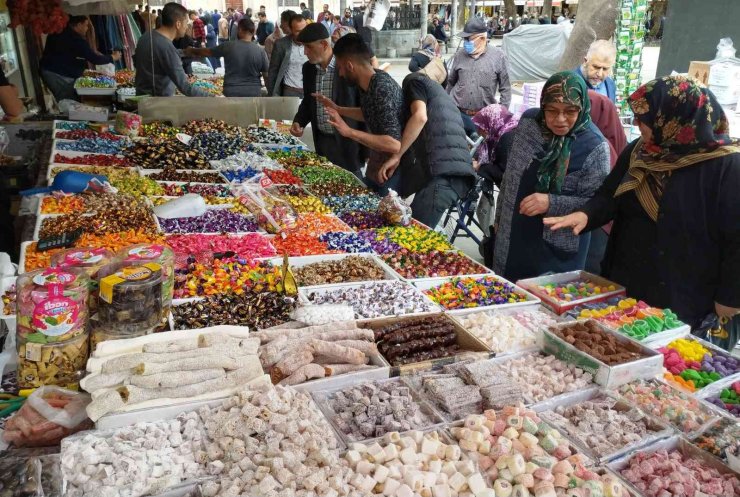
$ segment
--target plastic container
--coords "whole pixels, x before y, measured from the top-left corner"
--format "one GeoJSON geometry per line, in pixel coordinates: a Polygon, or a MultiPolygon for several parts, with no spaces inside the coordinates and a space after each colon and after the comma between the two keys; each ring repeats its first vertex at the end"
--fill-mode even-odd
{"type": "Polygon", "coordinates": [[[110,332],[128,335],[134,337],[151,332],[161,324],[162,315],[163,285],[163,269],[159,264],[151,262],[136,264],[131,264],[124,262],[119,262],[108,265],[100,271],[98,311],[100,326],[110,332]]]}
{"type": "Polygon", "coordinates": [[[143,330],[138,333],[121,333],[110,330],[106,328],[100,327],[99,323],[96,323],[91,326],[90,339],[90,348],[91,352],[95,351],[97,346],[102,342],[116,340],[134,338],[148,334],[151,330],[143,330]]]}
{"type": "Polygon", "coordinates": [[[84,376],[85,368],[89,353],[89,338],[86,332],[67,341],[51,343],[34,343],[19,337],[17,346],[18,356],[18,384],[21,389],[36,388],[46,385],[55,385],[72,390],[78,390],[80,379],[84,376]]]}
{"type": "Polygon", "coordinates": [[[67,341],[86,332],[89,313],[87,306],[90,279],[85,271],[73,268],[49,268],[22,274],[17,280],[17,333],[19,342],[31,342],[41,344],[67,341]]]}
{"type": "Polygon", "coordinates": [[[197,217],[203,215],[207,210],[207,205],[203,197],[197,194],[187,194],[176,198],[154,208],[154,213],[159,217],[167,219],[171,218],[192,217],[197,217]]]}
{"type": "Polygon", "coordinates": [[[157,244],[136,244],[122,249],[116,255],[116,261],[128,265],[138,265],[146,263],[155,263],[161,266],[163,275],[162,284],[162,313],[161,324],[165,324],[172,304],[174,289],[174,268],[175,256],[172,250],[169,246],[157,244]]]}
{"type": "Polygon", "coordinates": [[[84,270],[90,278],[88,289],[88,307],[90,315],[94,314],[97,310],[98,290],[98,271],[111,262],[114,254],[109,250],[103,247],[97,248],[87,247],[85,248],[74,248],[56,253],[52,256],[52,266],[63,268],[75,267],[84,270]]]}

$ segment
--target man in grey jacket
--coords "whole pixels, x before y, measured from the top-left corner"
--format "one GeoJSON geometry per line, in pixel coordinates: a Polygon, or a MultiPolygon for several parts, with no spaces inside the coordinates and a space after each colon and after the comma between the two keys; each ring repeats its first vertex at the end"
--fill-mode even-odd
{"type": "Polygon", "coordinates": [[[290,96],[303,97],[303,79],[302,72],[303,64],[308,61],[302,46],[297,42],[297,38],[302,29],[306,26],[306,21],[302,16],[292,11],[285,11],[281,16],[281,26],[286,35],[275,43],[271,57],[266,86],[269,96],[290,96]]]}
{"type": "Polygon", "coordinates": [[[150,30],[143,34],[138,43],[133,58],[136,71],[135,83],[137,95],[168,96],[174,95],[176,87],[185,96],[211,96],[206,92],[191,86],[184,71],[181,58],[172,41],[181,38],[185,35],[188,17],[188,12],[186,8],[174,2],[166,3],[161,12],[162,26],[155,30],[150,30]]]}

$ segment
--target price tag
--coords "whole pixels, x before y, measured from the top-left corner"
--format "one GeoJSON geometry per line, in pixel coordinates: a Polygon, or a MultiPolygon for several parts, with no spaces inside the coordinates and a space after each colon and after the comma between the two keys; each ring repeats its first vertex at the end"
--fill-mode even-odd
{"type": "Polygon", "coordinates": [[[25,359],[29,361],[35,362],[39,362],[42,357],[42,344],[26,342],[25,359]]]}

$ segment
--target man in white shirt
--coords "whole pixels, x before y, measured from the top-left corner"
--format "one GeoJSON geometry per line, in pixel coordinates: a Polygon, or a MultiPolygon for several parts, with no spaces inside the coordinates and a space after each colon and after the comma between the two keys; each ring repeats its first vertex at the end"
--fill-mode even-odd
{"type": "Polygon", "coordinates": [[[308,61],[302,46],[297,41],[298,35],[306,25],[306,21],[300,14],[292,13],[289,20],[290,34],[276,42],[272,53],[268,75],[267,88],[269,96],[288,96],[303,97],[303,77],[302,72],[303,64],[308,61]]]}

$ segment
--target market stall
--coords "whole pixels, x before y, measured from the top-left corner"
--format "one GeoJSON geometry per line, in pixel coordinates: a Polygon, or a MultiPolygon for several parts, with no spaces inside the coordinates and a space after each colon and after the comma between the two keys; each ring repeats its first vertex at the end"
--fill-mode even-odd
{"type": "Polygon", "coordinates": [[[509,283],[451,245],[443,235],[411,220],[408,209],[394,197],[379,198],[351,174],[311,152],[281,127],[285,102],[209,100],[210,111],[172,99],[142,101],[141,115],[122,113],[107,128],[80,121],[54,121],[52,148],[39,182],[52,185],[39,193],[32,240],[22,243],[17,276],[0,279],[7,336],[2,357],[17,379],[3,384],[0,416],[7,416],[0,439],[9,446],[0,463],[7,495],[130,496],[459,496],[496,497],[740,495],[738,407],[740,360],[695,337],[673,312],[631,298],[623,287],[583,271],[509,283]],[[165,116],[170,122],[150,121],[152,115],[165,116]]]}

